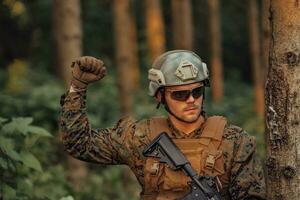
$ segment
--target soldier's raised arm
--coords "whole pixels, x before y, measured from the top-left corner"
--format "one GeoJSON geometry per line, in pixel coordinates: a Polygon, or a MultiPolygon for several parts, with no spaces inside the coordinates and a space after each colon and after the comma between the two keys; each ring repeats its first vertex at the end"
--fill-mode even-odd
{"type": "Polygon", "coordinates": [[[123,144],[124,137],[114,137],[121,131],[123,132],[130,131],[133,120],[128,118],[119,121],[116,126],[112,128],[92,129],[89,123],[86,111],[86,91],[88,84],[102,79],[106,74],[106,69],[102,61],[93,57],[85,56],[77,59],[71,64],[72,70],[72,78],[70,88],[61,98],[61,104],[62,108],[59,120],[59,124],[61,135],[61,139],[67,152],[75,158],[85,161],[106,164],[121,164],[125,161],[119,156],[118,147],[123,144]]]}

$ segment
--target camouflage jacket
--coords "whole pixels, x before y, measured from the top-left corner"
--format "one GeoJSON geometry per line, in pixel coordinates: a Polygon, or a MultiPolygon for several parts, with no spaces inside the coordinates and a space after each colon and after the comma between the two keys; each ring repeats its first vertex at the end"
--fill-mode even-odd
{"type": "MultiPolygon", "coordinates": [[[[62,141],[68,153],[76,158],[84,161],[102,164],[125,164],[129,166],[134,173],[143,189],[144,183],[144,167],[146,159],[142,153],[143,149],[150,141],[149,136],[149,125],[151,118],[138,121],[128,117],[120,119],[112,128],[92,129],[88,121],[86,110],[86,92],[72,92],[62,96],[61,102],[62,108],[59,124],[60,128],[62,141]]],[[[248,134],[240,128],[233,125],[227,124],[224,131],[223,141],[220,147],[223,153],[225,164],[225,169],[230,175],[230,179],[229,184],[223,185],[222,194],[223,199],[265,199],[266,192],[264,176],[261,164],[255,153],[255,140],[250,138],[248,134]]],[[[201,134],[201,127],[190,134],[186,136],[169,123],[169,127],[174,137],[179,138],[191,137],[196,138],[201,134]]]]}

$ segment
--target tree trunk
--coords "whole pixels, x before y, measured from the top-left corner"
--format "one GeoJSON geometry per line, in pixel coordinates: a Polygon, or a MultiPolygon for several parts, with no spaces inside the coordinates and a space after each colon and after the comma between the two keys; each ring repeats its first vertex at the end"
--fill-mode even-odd
{"type": "Polygon", "coordinates": [[[158,56],[165,52],[165,31],[163,19],[161,11],[160,0],[146,0],[145,3],[146,21],[146,25],[147,39],[149,50],[150,50],[151,60],[152,61],[158,56]]]}
{"type": "MultiPolygon", "coordinates": [[[[65,82],[65,86],[68,87],[71,78],[71,74],[70,65],[72,60],[77,57],[81,56],[82,48],[81,40],[82,40],[81,22],[80,13],[80,0],[54,0],[53,15],[53,25],[54,39],[56,50],[56,68],[59,75],[65,82]]],[[[87,171],[85,163],[74,159],[69,155],[67,159],[68,167],[68,176],[70,181],[74,187],[75,191],[81,191],[84,184],[84,181],[87,175],[87,171]]]]}
{"type": "Polygon", "coordinates": [[[263,77],[264,82],[265,82],[269,64],[269,54],[270,36],[270,24],[269,19],[270,15],[269,14],[270,0],[263,0],[262,3],[262,30],[263,32],[262,37],[263,35],[262,42],[262,56],[263,56],[262,60],[263,70],[264,70],[263,77]]]}
{"type": "Polygon", "coordinates": [[[131,32],[130,39],[131,39],[132,51],[130,55],[130,61],[133,75],[132,82],[133,80],[132,86],[132,90],[135,91],[139,89],[140,85],[139,83],[140,79],[140,73],[138,55],[138,49],[137,34],[136,19],[134,14],[131,14],[130,17],[130,28],[131,32]]]}
{"type": "Polygon", "coordinates": [[[211,63],[212,85],[212,97],[214,102],[219,102],[222,100],[223,96],[223,75],[222,54],[221,42],[220,17],[219,0],[208,0],[209,15],[210,21],[210,36],[211,52],[210,65],[211,63]]]}
{"type": "Polygon", "coordinates": [[[57,71],[60,77],[64,79],[67,85],[69,83],[71,76],[70,64],[73,59],[82,55],[82,46],[81,42],[82,38],[81,24],[80,11],[80,0],[63,0],[65,1],[54,0],[53,14],[53,23],[54,39],[56,50],[56,61],[57,71]]]}
{"type": "Polygon", "coordinates": [[[190,0],[171,0],[172,14],[172,18],[173,40],[173,44],[175,49],[183,49],[192,50],[193,48],[193,28],[192,11],[191,4],[190,0]]]}
{"type": "MultiPolygon", "coordinates": [[[[117,80],[119,91],[122,115],[131,115],[133,112],[133,97],[134,93],[139,87],[139,75],[140,73],[138,65],[138,57],[137,34],[135,18],[132,12],[130,4],[132,2],[129,0],[114,0],[113,4],[114,22],[115,50],[117,70],[117,80]]],[[[128,184],[134,176],[132,172],[128,167],[122,169],[122,181],[124,189],[128,194],[133,192],[128,184]]]]}
{"type": "Polygon", "coordinates": [[[264,69],[263,71],[261,63],[260,44],[259,34],[258,15],[257,0],[249,0],[249,17],[248,15],[249,20],[250,40],[249,38],[250,46],[251,61],[252,67],[252,77],[254,84],[254,89],[255,107],[255,111],[258,116],[263,116],[264,114],[264,84],[263,75],[264,69]]]}
{"type": "Polygon", "coordinates": [[[115,47],[116,62],[117,68],[117,79],[119,90],[121,106],[121,110],[122,114],[127,115],[132,114],[132,106],[133,102],[132,98],[135,86],[139,82],[136,80],[136,72],[137,70],[133,59],[137,57],[135,53],[136,38],[133,42],[133,35],[136,34],[136,30],[132,30],[132,27],[135,27],[135,24],[133,20],[132,21],[133,17],[130,13],[130,0],[114,0],[113,6],[114,20],[115,47]]]}
{"type": "Polygon", "coordinates": [[[272,0],[270,4],[271,8],[270,13],[271,18],[270,22],[271,26],[270,63],[267,80],[266,91],[266,106],[267,110],[266,115],[267,141],[267,171],[268,199],[281,199],[298,200],[300,197],[300,157],[300,103],[300,44],[300,2],[293,0],[272,0]]]}

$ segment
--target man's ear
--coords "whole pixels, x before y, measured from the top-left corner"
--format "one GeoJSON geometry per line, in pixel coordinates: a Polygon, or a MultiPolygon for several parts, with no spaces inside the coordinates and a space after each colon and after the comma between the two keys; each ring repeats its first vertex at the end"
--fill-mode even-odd
{"type": "Polygon", "coordinates": [[[162,92],[158,91],[155,96],[155,98],[157,102],[161,102],[162,96],[161,97],[161,93],[162,92]]]}

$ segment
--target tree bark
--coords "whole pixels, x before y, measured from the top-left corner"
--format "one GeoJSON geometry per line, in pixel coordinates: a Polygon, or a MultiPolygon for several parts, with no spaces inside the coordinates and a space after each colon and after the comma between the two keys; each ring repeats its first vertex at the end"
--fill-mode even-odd
{"type": "Polygon", "coordinates": [[[192,11],[191,4],[190,0],[171,0],[172,16],[173,41],[174,48],[177,49],[182,49],[193,50],[193,28],[192,11]]]}
{"type": "Polygon", "coordinates": [[[271,0],[270,6],[271,26],[270,63],[267,80],[266,91],[266,106],[267,110],[266,115],[267,145],[267,171],[268,199],[281,199],[298,200],[300,196],[300,131],[300,73],[300,4],[299,0],[271,0]]]}
{"type": "Polygon", "coordinates": [[[146,23],[147,40],[149,49],[150,51],[151,59],[152,61],[158,56],[165,52],[165,31],[163,19],[161,9],[160,0],[146,0],[145,3],[146,23]]]}
{"type": "Polygon", "coordinates": [[[53,15],[53,25],[54,39],[56,50],[56,64],[58,75],[65,80],[67,86],[68,82],[69,83],[71,76],[70,64],[73,59],[82,55],[82,42],[81,44],[82,37],[81,25],[80,10],[80,0],[63,0],[65,1],[54,0],[53,15]]]}
{"type": "Polygon", "coordinates": [[[262,63],[263,67],[262,67],[264,71],[263,76],[264,82],[265,82],[269,64],[269,55],[270,37],[270,24],[269,19],[270,15],[269,10],[270,4],[270,0],[263,0],[262,3],[262,32],[263,30],[262,37],[262,54],[263,58],[262,59],[262,63]]]}
{"type": "MultiPolygon", "coordinates": [[[[81,56],[82,52],[82,43],[81,45],[82,37],[81,23],[80,12],[80,0],[54,0],[53,15],[53,25],[54,39],[56,50],[56,67],[58,75],[65,81],[65,86],[68,87],[71,78],[71,74],[70,65],[74,58],[81,56]]],[[[85,163],[68,156],[67,160],[68,166],[68,177],[70,181],[74,187],[75,191],[81,191],[85,180],[87,175],[87,171],[85,163]]]]}
{"type": "Polygon", "coordinates": [[[260,42],[259,34],[258,15],[257,0],[249,0],[249,14],[248,12],[249,16],[248,15],[249,21],[249,28],[250,32],[249,36],[250,48],[252,71],[252,77],[254,84],[254,89],[255,107],[255,111],[258,116],[263,116],[264,114],[264,84],[263,73],[264,71],[261,64],[260,42]]]}
{"type": "Polygon", "coordinates": [[[210,23],[210,35],[211,55],[210,59],[211,69],[212,79],[211,77],[212,83],[212,97],[214,102],[220,102],[223,98],[223,75],[222,54],[221,42],[220,17],[219,0],[208,0],[209,15],[210,23]]]}
{"type": "Polygon", "coordinates": [[[134,45],[136,45],[136,38],[134,42],[133,35],[136,34],[136,30],[132,30],[133,27],[135,27],[135,23],[132,21],[133,17],[130,13],[130,0],[113,0],[114,25],[115,45],[115,50],[117,70],[117,79],[119,90],[121,107],[121,111],[123,115],[130,115],[132,112],[133,106],[132,108],[133,101],[132,96],[134,91],[135,85],[139,82],[136,80],[137,74],[136,76],[137,67],[134,60],[137,56],[135,54],[134,45]]]}
{"type": "Polygon", "coordinates": [[[137,31],[136,18],[134,14],[130,14],[130,28],[131,32],[130,39],[131,39],[132,51],[130,55],[130,60],[132,71],[133,78],[132,79],[133,83],[132,84],[132,90],[135,91],[139,89],[140,87],[139,80],[140,82],[140,73],[138,55],[138,48],[137,31]]]}

